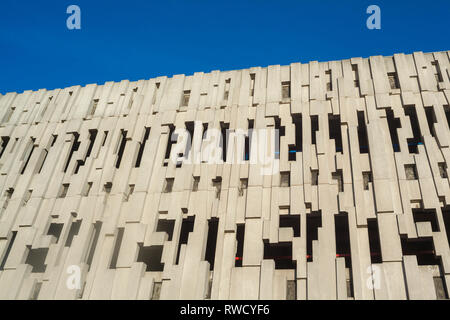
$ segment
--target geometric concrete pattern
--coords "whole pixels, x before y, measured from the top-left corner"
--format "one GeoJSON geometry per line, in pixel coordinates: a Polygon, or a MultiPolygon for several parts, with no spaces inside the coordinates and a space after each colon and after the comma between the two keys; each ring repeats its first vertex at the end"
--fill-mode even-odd
{"type": "Polygon", "coordinates": [[[0,299],[446,299],[450,285],[450,190],[449,183],[450,145],[450,51],[431,53],[397,54],[392,57],[377,56],[344,60],[206,73],[92,85],[0,95],[0,299]],[[256,134],[257,130],[279,133],[279,146],[269,164],[270,174],[261,169],[268,164],[253,161],[257,154],[256,134]],[[172,134],[183,128],[193,136],[190,147],[182,134],[172,134]],[[208,146],[221,146],[214,162],[208,146]],[[235,133],[246,132],[242,139],[235,133]]]}

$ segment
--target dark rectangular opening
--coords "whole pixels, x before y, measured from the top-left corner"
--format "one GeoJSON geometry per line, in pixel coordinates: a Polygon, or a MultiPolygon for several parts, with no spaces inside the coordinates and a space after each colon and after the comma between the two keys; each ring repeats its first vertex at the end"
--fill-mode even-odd
{"type": "Polygon", "coordinates": [[[58,243],[60,235],[64,225],[63,223],[51,223],[47,232],[47,235],[51,235],[55,237],[56,239],[56,243],[58,243]]]}
{"type": "Polygon", "coordinates": [[[312,144],[316,144],[316,133],[319,129],[318,115],[312,115],[310,116],[311,122],[311,134],[312,144]]]}
{"type": "Polygon", "coordinates": [[[369,240],[370,253],[371,257],[371,262],[372,264],[377,263],[382,263],[382,260],[381,249],[379,232],[378,225],[376,217],[375,219],[368,219],[367,221],[367,225],[369,240]]]}
{"type": "Polygon", "coordinates": [[[146,264],[146,271],[158,272],[162,272],[164,269],[164,263],[161,262],[163,247],[162,245],[157,245],[146,247],[139,243],[139,251],[138,255],[137,262],[142,262],[146,264]]]}
{"type": "Polygon", "coordinates": [[[104,134],[102,142],[102,146],[104,146],[106,142],[108,134],[108,131],[104,131],[104,134]]]}
{"type": "Polygon", "coordinates": [[[168,238],[167,241],[172,241],[173,232],[174,228],[175,220],[161,219],[159,219],[157,224],[156,231],[157,232],[164,232],[168,234],[168,238]]]}
{"type": "Polygon", "coordinates": [[[337,257],[345,257],[345,268],[352,268],[351,259],[351,252],[350,241],[349,228],[348,215],[346,212],[342,212],[334,216],[335,224],[336,251],[337,257]]]}
{"type": "Polygon", "coordinates": [[[285,126],[281,126],[281,120],[279,117],[275,117],[274,119],[275,125],[275,129],[277,133],[278,131],[278,137],[275,141],[275,159],[280,159],[280,155],[281,137],[284,136],[285,136],[285,126]]]}
{"type": "Polygon", "coordinates": [[[254,120],[250,119],[248,121],[248,127],[247,134],[245,137],[245,147],[244,156],[244,160],[249,160],[250,156],[251,141],[252,133],[254,125],[254,120]]]}
{"type": "Polygon", "coordinates": [[[412,209],[412,211],[414,222],[429,222],[431,223],[432,231],[434,232],[438,232],[440,231],[437,218],[436,211],[435,209],[412,209]]]}
{"type": "Polygon", "coordinates": [[[401,128],[401,123],[399,118],[394,118],[394,114],[392,109],[388,108],[389,109],[386,109],[387,120],[390,133],[391,140],[394,152],[400,152],[400,148],[397,130],[397,128],[401,128]]]}
{"type": "Polygon", "coordinates": [[[313,243],[312,245],[313,240],[318,240],[318,228],[322,227],[322,224],[321,211],[316,211],[318,212],[312,212],[306,215],[306,226],[307,238],[306,236],[307,244],[307,261],[309,262],[313,261],[313,243]]]}
{"type": "Polygon", "coordinates": [[[45,260],[49,249],[47,248],[39,248],[35,249],[29,249],[28,255],[26,259],[25,264],[28,264],[32,266],[32,273],[44,273],[46,269],[46,267],[45,260]]]}
{"type": "Polygon", "coordinates": [[[93,146],[95,142],[95,141],[98,131],[97,129],[90,129],[89,132],[89,141],[90,141],[86,155],[85,160],[89,157],[92,151],[93,146]]]}
{"type": "Polygon", "coordinates": [[[296,262],[292,260],[292,242],[288,242],[270,243],[266,240],[264,240],[264,259],[273,259],[275,262],[275,269],[294,269],[295,271],[296,266],[296,262]]]}
{"type": "Polygon", "coordinates": [[[192,145],[194,134],[194,128],[195,130],[194,122],[190,121],[185,123],[185,127],[188,134],[186,145],[184,153],[184,158],[187,159],[188,159],[189,155],[192,145]]]}
{"type": "Polygon", "coordinates": [[[76,160],[76,165],[75,169],[74,174],[78,174],[80,167],[84,165],[84,161],[80,160],[76,160]]]}
{"type": "Polygon", "coordinates": [[[177,255],[175,264],[178,265],[179,261],[179,258],[182,244],[187,244],[188,242],[189,232],[193,232],[195,219],[195,216],[189,216],[185,218],[182,221],[181,229],[178,244],[177,255]]]}
{"type": "Polygon", "coordinates": [[[326,81],[326,90],[328,91],[332,91],[332,72],[331,70],[327,70],[326,72],[325,70],[326,79],[327,83],[326,81]]]}
{"type": "Polygon", "coordinates": [[[303,140],[302,131],[302,116],[300,115],[292,115],[292,120],[295,127],[295,145],[293,146],[289,146],[289,161],[296,161],[296,152],[302,152],[302,144],[303,140]]]}
{"type": "Polygon", "coordinates": [[[436,257],[435,253],[433,240],[431,237],[423,238],[419,238],[409,239],[405,236],[401,235],[401,241],[402,251],[403,255],[415,255],[417,259],[418,265],[440,265],[440,257],[436,257]]]}
{"type": "Polygon", "coordinates": [[[417,116],[416,110],[414,105],[407,105],[409,106],[404,106],[405,115],[409,116],[410,121],[413,135],[413,138],[411,138],[407,139],[408,145],[409,153],[417,153],[418,151],[417,145],[422,144],[423,144],[421,132],[417,116]]]}
{"type": "Polygon", "coordinates": [[[127,141],[127,131],[126,131],[122,129],[121,131],[121,135],[120,146],[118,151],[118,155],[116,163],[116,168],[120,168],[121,161],[124,153],[127,141]]]}
{"type": "Polygon", "coordinates": [[[149,127],[145,127],[145,131],[143,139],[140,145],[136,161],[135,166],[136,168],[140,167],[141,162],[142,158],[146,143],[149,137],[150,132],[150,128],[149,127]]]}
{"type": "Polygon", "coordinates": [[[357,111],[358,125],[358,139],[360,152],[361,154],[370,152],[369,151],[369,147],[368,143],[367,130],[364,113],[364,111],[357,111]]]}
{"type": "Polygon", "coordinates": [[[448,177],[447,172],[447,166],[445,162],[440,162],[439,164],[438,162],[439,173],[441,177],[442,178],[446,179],[448,177]]]}
{"type": "Polygon", "coordinates": [[[2,136],[4,137],[1,137],[1,141],[0,150],[1,148],[0,154],[0,158],[1,158],[7,146],[9,141],[10,141],[10,137],[6,136],[2,136]]]}
{"type": "Polygon", "coordinates": [[[444,105],[444,110],[446,117],[449,128],[450,126],[450,105],[444,105]]]}
{"type": "Polygon", "coordinates": [[[235,261],[235,267],[242,267],[243,252],[244,246],[245,228],[245,224],[237,224],[236,234],[237,246],[235,261]]]}
{"type": "Polygon", "coordinates": [[[175,128],[173,125],[169,125],[169,129],[168,140],[165,155],[165,159],[169,159],[172,147],[172,146],[177,140],[177,134],[174,134],[175,128]]]}
{"type": "Polygon", "coordinates": [[[450,206],[448,206],[442,208],[442,215],[444,222],[445,229],[449,246],[450,244],[450,206]]]}
{"type": "Polygon", "coordinates": [[[398,77],[396,72],[391,72],[389,73],[388,74],[388,78],[391,90],[392,89],[399,89],[400,87],[398,77]]]}
{"type": "Polygon", "coordinates": [[[429,129],[430,132],[433,137],[435,137],[434,124],[435,123],[437,123],[436,116],[433,107],[425,107],[425,112],[429,129]]]}
{"type": "Polygon", "coordinates": [[[229,125],[230,124],[221,122],[220,124],[221,128],[221,140],[222,154],[222,158],[223,162],[226,162],[227,160],[227,147],[228,135],[229,125]]]}
{"type": "Polygon", "coordinates": [[[77,151],[80,145],[80,141],[78,141],[79,137],[79,135],[77,132],[73,132],[73,141],[69,155],[66,163],[64,168],[64,172],[66,172],[69,165],[74,152],[77,151]]]}
{"type": "Polygon", "coordinates": [[[281,228],[290,227],[293,229],[293,233],[294,237],[300,237],[300,215],[280,215],[279,218],[279,227],[281,228]]]}
{"type": "Polygon", "coordinates": [[[341,116],[337,115],[328,114],[329,134],[329,138],[335,140],[335,151],[343,153],[342,139],[341,130],[341,124],[340,117],[341,116]]]}
{"type": "Polygon", "coordinates": [[[205,256],[205,260],[209,262],[210,266],[210,270],[214,270],[214,266],[216,247],[218,228],[219,219],[217,218],[211,218],[208,222],[208,234],[206,247],[205,256]]]}
{"type": "Polygon", "coordinates": [[[82,220],[78,220],[74,222],[72,222],[71,227],[70,227],[68,236],[65,243],[65,247],[69,247],[72,245],[73,239],[79,232],[82,220]]]}

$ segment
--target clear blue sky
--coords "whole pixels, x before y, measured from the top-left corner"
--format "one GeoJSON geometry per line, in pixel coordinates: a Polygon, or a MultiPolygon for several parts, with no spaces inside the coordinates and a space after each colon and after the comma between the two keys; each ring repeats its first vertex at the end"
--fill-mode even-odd
{"type": "Polygon", "coordinates": [[[450,49],[450,0],[423,1],[389,0],[313,0],[309,1],[265,0],[192,0],[176,1],[172,0],[146,1],[42,0],[34,1],[0,0],[0,93],[45,88],[50,89],[110,81],[149,79],[160,75],[187,74],[203,71],[237,69],[275,64],[285,65],[294,62],[324,61],[375,55],[389,55],[400,52],[410,53],[416,51],[430,52],[450,49]],[[67,30],[66,25],[66,7],[76,3],[81,9],[81,30],[67,30]],[[381,9],[381,30],[367,30],[366,25],[366,7],[376,3],[381,9]]]}

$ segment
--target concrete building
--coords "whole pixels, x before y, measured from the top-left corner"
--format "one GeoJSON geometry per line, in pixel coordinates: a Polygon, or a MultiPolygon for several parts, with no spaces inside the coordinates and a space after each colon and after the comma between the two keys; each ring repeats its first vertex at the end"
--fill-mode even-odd
{"type": "Polygon", "coordinates": [[[450,285],[450,190],[449,186],[450,140],[450,61],[448,52],[401,54],[325,62],[296,63],[223,72],[199,73],[132,82],[128,81],[0,95],[0,299],[445,299],[450,285]],[[271,152],[268,161],[258,162],[261,145],[271,152]],[[269,132],[267,140],[261,139],[259,132],[269,132]],[[193,140],[185,139],[187,131],[193,140]]]}

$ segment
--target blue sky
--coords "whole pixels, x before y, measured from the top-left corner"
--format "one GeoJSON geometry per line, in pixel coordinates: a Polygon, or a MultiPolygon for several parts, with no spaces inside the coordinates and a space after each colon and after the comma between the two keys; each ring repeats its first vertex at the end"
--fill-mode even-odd
{"type": "Polygon", "coordinates": [[[0,93],[15,92],[45,88],[50,89],[110,81],[147,79],[163,75],[186,74],[203,71],[240,69],[255,66],[265,66],[275,64],[285,65],[294,62],[325,61],[376,55],[389,55],[400,52],[410,53],[416,51],[430,52],[450,49],[450,33],[449,28],[450,0],[411,1],[401,0],[378,1],[372,0],[316,0],[312,1],[262,0],[217,1],[199,0],[96,1],[90,0],[51,1],[47,0],[33,1],[2,0],[0,4],[0,93]],[[68,30],[66,26],[66,7],[76,3],[81,9],[81,30],[68,30]],[[381,30],[369,30],[366,26],[366,7],[376,3],[381,9],[381,30]]]}

